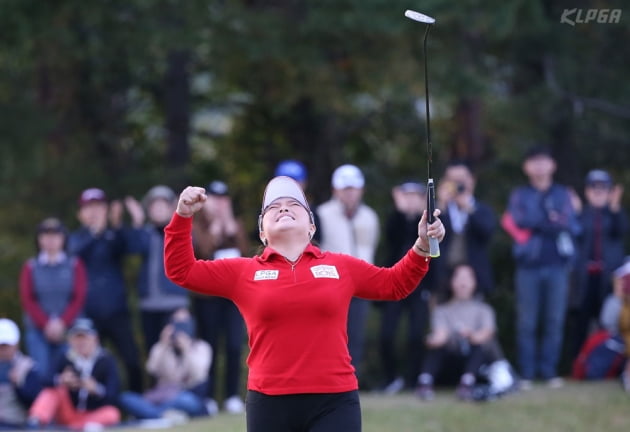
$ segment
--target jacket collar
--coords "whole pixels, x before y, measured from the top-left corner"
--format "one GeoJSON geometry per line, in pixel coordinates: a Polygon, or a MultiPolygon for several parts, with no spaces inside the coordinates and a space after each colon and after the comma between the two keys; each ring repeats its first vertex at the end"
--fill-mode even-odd
{"type": "MultiPolygon", "coordinates": [[[[280,258],[284,259],[283,255],[282,255],[270,247],[265,247],[262,253],[258,259],[262,261],[270,261],[276,258],[280,258]]],[[[322,251],[317,247],[312,244],[308,244],[304,250],[303,255],[310,255],[316,258],[321,258],[323,255],[322,251]]]]}

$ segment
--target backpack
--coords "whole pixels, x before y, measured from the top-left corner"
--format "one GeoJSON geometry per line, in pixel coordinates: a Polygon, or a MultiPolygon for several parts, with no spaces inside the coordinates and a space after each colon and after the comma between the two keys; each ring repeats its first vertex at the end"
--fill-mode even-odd
{"type": "Polygon", "coordinates": [[[620,336],[613,336],[606,330],[598,330],[587,338],[573,364],[572,371],[572,377],[579,380],[590,379],[597,379],[616,378],[621,372],[625,358],[624,354],[625,350],[625,346],[623,341],[620,336]]]}

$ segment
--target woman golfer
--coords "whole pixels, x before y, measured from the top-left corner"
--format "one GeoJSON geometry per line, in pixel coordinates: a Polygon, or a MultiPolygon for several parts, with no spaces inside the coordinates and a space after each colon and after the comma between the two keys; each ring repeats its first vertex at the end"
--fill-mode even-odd
{"type": "Polygon", "coordinates": [[[265,248],[261,255],[250,258],[241,257],[208,261],[194,259],[191,239],[192,215],[201,209],[206,198],[205,189],[198,187],[187,187],[181,193],[175,213],[165,231],[165,267],[168,277],[174,282],[195,292],[228,298],[237,305],[247,325],[250,352],[247,362],[249,369],[246,411],[248,432],[361,432],[361,414],[357,381],[347,347],[346,323],[349,304],[353,296],[374,300],[399,300],[410,294],[429,269],[428,236],[443,240],[445,230],[439,218],[427,226],[426,211],[418,224],[418,238],[407,254],[391,268],[378,267],[348,255],[323,252],[310,243],[316,228],[308,203],[300,186],[290,177],[275,177],[266,185],[259,220],[259,236],[265,248]]]}

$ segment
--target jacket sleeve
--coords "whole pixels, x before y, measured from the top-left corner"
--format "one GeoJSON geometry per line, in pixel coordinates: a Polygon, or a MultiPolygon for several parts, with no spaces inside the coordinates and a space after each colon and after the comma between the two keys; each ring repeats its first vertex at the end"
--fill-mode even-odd
{"type": "Polygon", "coordinates": [[[48,321],[49,317],[40,306],[34,292],[32,274],[30,260],[23,265],[20,275],[19,283],[20,299],[25,312],[39,329],[43,329],[48,321]]]}
{"type": "Polygon", "coordinates": [[[479,204],[476,210],[470,214],[468,225],[469,235],[475,238],[475,240],[482,244],[488,244],[497,226],[497,218],[494,212],[487,205],[479,203],[479,204]]]}
{"type": "Polygon", "coordinates": [[[191,233],[192,225],[192,218],[185,218],[174,213],[172,220],[165,229],[165,244],[164,257],[165,271],[168,278],[174,283],[189,290],[204,294],[232,298],[235,284],[240,275],[241,269],[253,259],[244,257],[223,259],[212,261],[195,259],[193,250],[191,233]]]}
{"type": "Polygon", "coordinates": [[[338,255],[346,261],[346,268],[350,273],[355,285],[354,296],[371,300],[401,300],[413,292],[427,273],[429,268],[430,258],[421,257],[410,249],[393,267],[379,267],[357,258],[345,255],[338,255]]]}
{"type": "Polygon", "coordinates": [[[104,403],[110,405],[115,405],[117,404],[120,392],[120,379],[115,359],[111,354],[106,354],[103,360],[104,361],[105,375],[103,379],[99,383],[104,387],[104,393],[101,398],[104,403]]]}
{"type": "Polygon", "coordinates": [[[27,373],[23,381],[15,389],[17,394],[19,398],[26,406],[30,406],[43,388],[43,382],[39,372],[36,368],[32,367],[27,373]]]}

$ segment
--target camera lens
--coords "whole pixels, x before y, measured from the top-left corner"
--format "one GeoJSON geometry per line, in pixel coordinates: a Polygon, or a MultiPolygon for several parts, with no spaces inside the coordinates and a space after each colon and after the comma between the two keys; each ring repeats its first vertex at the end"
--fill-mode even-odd
{"type": "Polygon", "coordinates": [[[456,190],[458,194],[465,192],[466,188],[466,186],[462,183],[457,183],[457,185],[456,190]]]}

